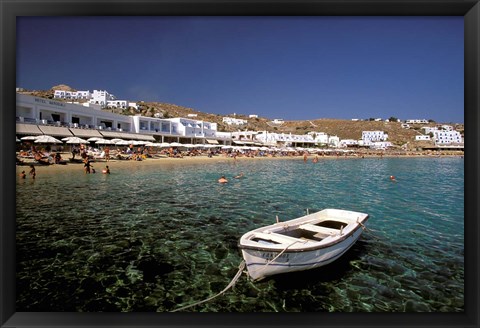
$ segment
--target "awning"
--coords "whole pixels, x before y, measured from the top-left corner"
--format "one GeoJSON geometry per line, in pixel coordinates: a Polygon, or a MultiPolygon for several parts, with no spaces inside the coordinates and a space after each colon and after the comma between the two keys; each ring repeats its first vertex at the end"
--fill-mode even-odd
{"type": "Polygon", "coordinates": [[[150,135],[145,135],[141,134],[124,132],[108,131],[101,131],[101,133],[104,137],[111,138],[118,138],[126,140],[135,140],[152,141],[156,141],[154,137],[150,135]]]}
{"type": "Polygon", "coordinates": [[[111,138],[120,138],[125,139],[124,135],[126,134],[124,133],[117,132],[111,131],[102,131],[104,130],[100,131],[100,134],[104,136],[104,137],[111,138]]]}
{"type": "Polygon", "coordinates": [[[236,140],[232,141],[236,144],[251,145],[255,144],[254,142],[250,141],[234,141],[236,140]]]}
{"type": "Polygon", "coordinates": [[[96,130],[92,129],[82,129],[72,128],[70,131],[76,136],[83,138],[97,137],[102,138],[104,137],[96,130]]]}
{"type": "Polygon", "coordinates": [[[219,142],[217,140],[213,139],[206,139],[206,142],[210,144],[219,144],[219,142]]]}
{"type": "Polygon", "coordinates": [[[149,141],[156,141],[156,140],[153,136],[149,135],[137,134],[137,138],[140,140],[149,141]]]}
{"type": "Polygon", "coordinates": [[[73,136],[73,135],[68,128],[64,127],[46,126],[38,126],[39,128],[44,134],[52,136],[57,136],[66,137],[73,136]]]}
{"type": "Polygon", "coordinates": [[[17,134],[34,135],[42,135],[43,133],[38,127],[37,125],[31,124],[16,123],[16,132],[17,134]]]}

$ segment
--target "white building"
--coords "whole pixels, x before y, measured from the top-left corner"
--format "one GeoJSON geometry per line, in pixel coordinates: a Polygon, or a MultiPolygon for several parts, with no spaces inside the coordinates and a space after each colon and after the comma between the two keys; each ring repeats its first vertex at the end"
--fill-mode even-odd
{"type": "Polygon", "coordinates": [[[391,142],[385,141],[381,141],[383,142],[373,142],[370,146],[371,148],[376,149],[386,149],[393,146],[391,142]]]}
{"type": "MultiPolygon", "coordinates": [[[[263,144],[273,146],[293,146],[297,145],[312,146],[316,143],[312,135],[306,134],[307,135],[302,135],[279,133],[273,133],[265,131],[260,131],[258,132],[251,132],[255,140],[263,144]]],[[[240,134],[244,134],[248,132],[238,132],[240,134]]],[[[232,133],[233,140],[235,140],[234,133],[232,133]]]]}
{"type": "Polygon", "coordinates": [[[92,103],[101,105],[102,106],[106,106],[108,101],[114,100],[117,98],[113,95],[108,93],[107,91],[103,90],[94,90],[89,101],[92,103]]]}
{"type": "Polygon", "coordinates": [[[436,144],[445,144],[458,143],[462,143],[463,141],[461,135],[458,131],[453,131],[435,130],[437,131],[433,131],[433,140],[434,140],[436,144]]]}
{"type": "Polygon", "coordinates": [[[407,119],[405,123],[410,124],[427,124],[429,123],[428,120],[424,119],[409,119],[408,121],[407,119]]]}
{"type": "Polygon", "coordinates": [[[359,146],[359,142],[358,140],[350,139],[341,139],[338,146],[341,147],[346,147],[359,146]]]}
{"type": "Polygon", "coordinates": [[[329,142],[329,135],[323,132],[309,132],[308,135],[311,135],[313,139],[314,137],[314,141],[316,144],[327,145],[329,142]]]}
{"type": "Polygon", "coordinates": [[[339,147],[340,143],[340,140],[338,136],[329,136],[328,141],[328,146],[331,147],[335,147],[333,148],[339,147]]]}
{"type": "Polygon", "coordinates": [[[415,140],[418,141],[430,141],[431,139],[430,135],[417,135],[416,137],[415,135],[415,140]]]}
{"type": "Polygon", "coordinates": [[[388,134],[386,134],[382,131],[363,131],[362,134],[362,140],[365,142],[371,142],[386,141],[388,138],[388,134]]]}
{"type": "Polygon", "coordinates": [[[58,90],[54,90],[54,98],[59,99],[82,100],[86,100],[90,99],[91,95],[92,94],[88,91],[74,91],[58,90]]]}
{"type": "Polygon", "coordinates": [[[247,120],[240,119],[228,117],[223,117],[222,122],[223,122],[229,125],[243,125],[248,123],[247,120]]]}
{"type": "Polygon", "coordinates": [[[258,118],[258,115],[256,114],[251,114],[250,113],[249,118],[258,118]]]}
{"type": "Polygon", "coordinates": [[[54,99],[77,100],[83,100],[88,101],[92,104],[100,105],[103,109],[104,107],[115,108],[121,108],[125,109],[131,107],[138,109],[137,104],[133,102],[129,102],[126,100],[117,100],[114,95],[110,94],[106,91],[94,90],[92,94],[88,91],[74,91],[58,90],[54,90],[54,99]]]}
{"type": "Polygon", "coordinates": [[[133,109],[138,109],[138,105],[134,102],[129,102],[128,105],[128,107],[135,108],[133,109]]]}
{"type": "MultiPolygon", "coordinates": [[[[44,125],[58,128],[69,135],[65,129],[71,128],[98,129],[105,129],[129,131],[133,131],[131,117],[102,111],[97,108],[88,107],[84,105],[67,103],[54,100],[26,95],[16,94],[16,114],[18,123],[26,123],[44,125]]],[[[92,134],[98,136],[96,132],[92,134]]]]}
{"type": "Polygon", "coordinates": [[[433,133],[436,131],[438,131],[438,128],[436,127],[423,127],[420,129],[424,130],[424,134],[428,134],[433,133]]]}
{"type": "MultiPolygon", "coordinates": [[[[213,123],[183,118],[164,119],[155,117],[131,116],[122,115],[89,107],[84,104],[73,104],[27,95],[17,94],[16,109],[17,123],[17,134],[24,135],[33,135],[46,134],[63,137],[75,135],[82,138],[97,137],[116,138],[153,141],[157,140],[152,136],[167,137],[177,137],[177,139],[189,139],[188,142],[201,142],[216,143],[217,124],[213,123]]],[[[89,106],[96,106],[90,103],[89,106]]]]}
{"type": "Polygon", "coordinates": [[[106,107],[109,108],[120,108],[124,109],[128,108],[128,101],[124,100],[107,100],[106,107]]]}

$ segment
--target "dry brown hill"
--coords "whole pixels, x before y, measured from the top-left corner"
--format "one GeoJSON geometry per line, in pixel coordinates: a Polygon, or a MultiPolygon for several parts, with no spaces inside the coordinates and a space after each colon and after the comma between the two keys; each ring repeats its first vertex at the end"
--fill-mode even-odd
{"type": "MultiPolygon", "coordinates": [[[[301,121],[287,121],[281,126],[272,127],[267,124],[272,119],[264,118],[249,118],[245,115],[236,115],[235,118],[247,120],[249,123],[241,127],[235,126],[230,126],[222,122],[224,115],[213,114],[201,112],[194,109],[167,103],[138,101],[139,108],[137,110],[133,108],[125,109],[105,109],[125,115],[135,115],[140,114],[147,117],[161,117],[165,118],[182,117],[188,117],[188,114],[196,114],[197,116],[192,118],[209,122],[217,123],[219,131],[231,132],[241,130],[267,131],[280,133],[305,134],[309,132],[323,132],[329,135],[335,135],[342,139],[361,139],[362,135],[362,131],[383,131],[389,136],[388,140],[397,146],[401,146],[407,143],[411,145],[430,144],[423,142],[415,142],[415,136],[421,134],[422,130],[420,130],[425,124],[414,125],[409,129],[402,128],[400,122],[368,121],[357,121],[334,119],[317,119],[301,121]]],[[[34,95],[40,97],[52,99],[55,89],[74,91],[76,90],[66,85],[61,84],[44,91],[23,91],[19,93],[34,95]]],[[[455,128],[463,134],[464,127],[463,124],[456,124],[455,128]]],[[[426,125],[435,127],[436,123],[433,122],[426,125]]]]}

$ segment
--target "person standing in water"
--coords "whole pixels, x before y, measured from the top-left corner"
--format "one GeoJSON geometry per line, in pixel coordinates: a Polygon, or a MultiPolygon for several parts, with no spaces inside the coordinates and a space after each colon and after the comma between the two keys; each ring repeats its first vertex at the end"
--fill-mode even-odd
{"type": "Polygon", "coordinates": [[[30,169],[29,175],[31,175],[34,180],[36,176],[36,171],[34,165],[30,165],[31,171],[30,169]]]}

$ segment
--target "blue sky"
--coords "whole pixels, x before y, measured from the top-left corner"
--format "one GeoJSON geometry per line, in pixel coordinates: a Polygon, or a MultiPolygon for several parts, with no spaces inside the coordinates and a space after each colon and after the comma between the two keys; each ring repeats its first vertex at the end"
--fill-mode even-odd
{"type": "Polygon", "coordinates": [[[402,119],[432,119],[438,122],[464,123],[464,52],[463,17],[266,17],[104,17],[87,16],[83,17],[17,17],[17,86],[32,90],[46,90],[57,84],[66,84],[78,90],[106,90],[121,99],[166,102],[209,113],[222,114],[257,114],[262,117],[295,120],[330,118],[349,119],[388,118],[392,116],[402,119]]]}

